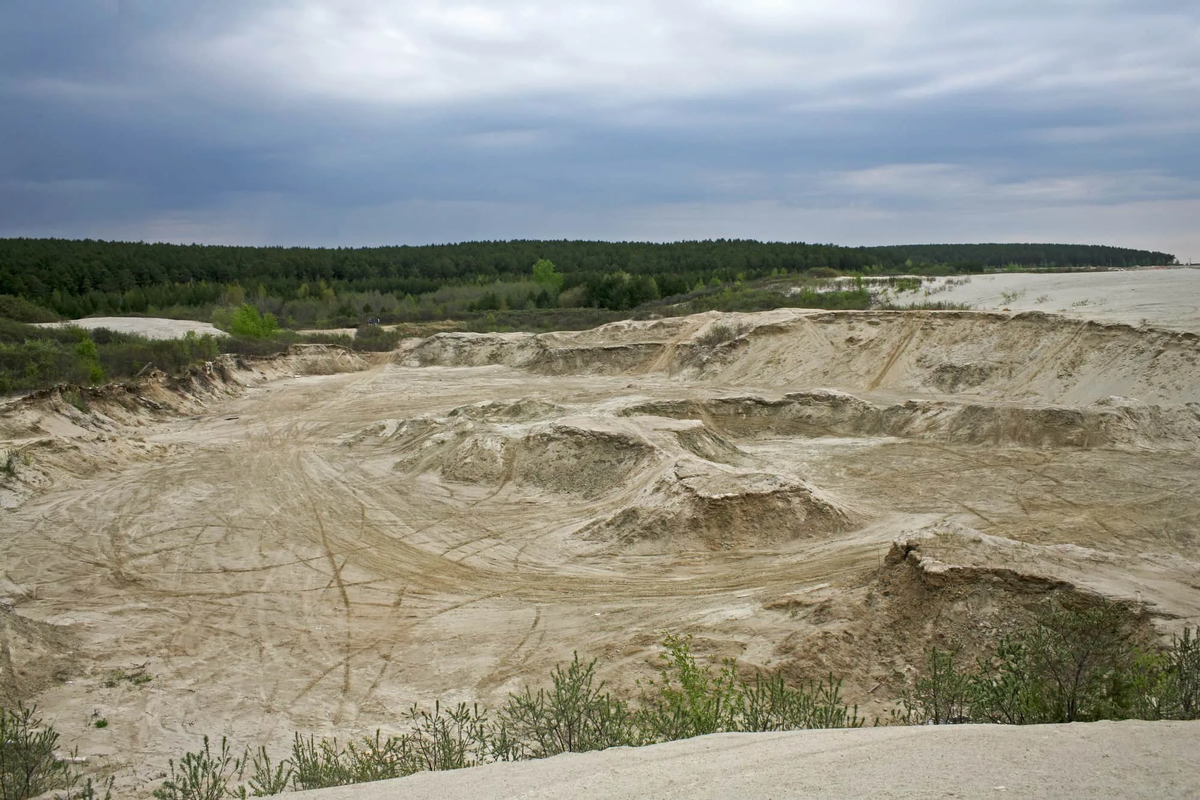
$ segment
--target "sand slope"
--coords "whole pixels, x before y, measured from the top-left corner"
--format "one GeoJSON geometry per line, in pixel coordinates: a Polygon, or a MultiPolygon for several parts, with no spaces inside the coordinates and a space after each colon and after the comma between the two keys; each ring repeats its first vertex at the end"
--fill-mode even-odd
{"type": "Polygon", "coordinates": [[[941,278],[915,293],[902,293],[896,301],[901,303],[924,299],[966,304],[977,310],[1044,311],[1076,318],[1140,325],[1147,324],[1192,331],[1200,330],[1200,268],[1150,268],[1108,272],[1031,274],[1017,273],[972,276],[970,280],[941,278]],[[928,298],[924,297],[925,288],[933,292],[928,298]]]}
{"type": "Polygon", "coordinates": [[[521,798],[527,800],[587,797],[670,800],[745,798],[924,798],[941,797],[996,798],[1192,798],[1200,795],[1200,723],[1123,722],[1022,727],[986,726],[944,726],[715,735],[638,749],[620,748],[597,753],[564,755],[542,761],[491,765],[452,772],[420,774],[397,780],[295,794],[296,800],[428,800],[521,798]]]}

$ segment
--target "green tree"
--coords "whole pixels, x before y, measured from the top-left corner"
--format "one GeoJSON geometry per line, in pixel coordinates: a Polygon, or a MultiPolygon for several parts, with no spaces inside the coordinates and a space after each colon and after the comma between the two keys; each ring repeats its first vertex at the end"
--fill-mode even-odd
{"type": "Polygon", "coordinates": [[[104,379],[104,373],[99,361],[99,357],[96,342],[84,332],[75,349],[77,356],[87,370],[90,383],[101,383],[104,379]]]}
{"type": "Polygon", "coordinates": [[[564,276],[556,271],[555,263],[542,257],[532,266],[534,282],[545,287],[550,291],[555,294],[561,291],[564,283],[564,276]]]}
{"type": "Polygon", "coordinates": [[[235,335],[259,339],[268,339],[273,337],[278,329],[278,324],[274,315],[270,313],[262,314],[252,305],[244,303],[234,312],[231,322],[231,330],[235,335]]]}

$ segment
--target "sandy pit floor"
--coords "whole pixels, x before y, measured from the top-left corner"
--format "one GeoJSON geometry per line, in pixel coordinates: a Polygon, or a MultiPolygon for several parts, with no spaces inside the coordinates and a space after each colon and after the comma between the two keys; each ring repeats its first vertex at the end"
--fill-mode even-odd
{"type": "Polygon", "coordinates": [[[398,728],[410,704],[466,700],[494,703],[578,653],[601,658],[601,677],[622,694],[651,673],[663,631],[692,633],[697,651],[811,677],[843,675],[846,697],[881,715],[909,682],[930,640],[984,630],[1053,593],[1096,593],[1135,604],[1162,635],[1200,623],[1200,486],[1200,347],[1194,334],[1154,323],[1132,327],[1037,313],[919,312],[785,312],[618,323],[593,331],[557,334],[438,334],[374,362],[245,364],[182,384],[160,381],[130,393],[96,394],[85,411],[50,393],[0,407],[0,445],[25,454],[17,475],[0,487],[0,609],[9,657],[3,690],[32,699],[93,767],[118,775],[124,797],[148,796],[169,758],[197,746],[201,733],[284,751],[294,731],[341,736],[398,728]]]}

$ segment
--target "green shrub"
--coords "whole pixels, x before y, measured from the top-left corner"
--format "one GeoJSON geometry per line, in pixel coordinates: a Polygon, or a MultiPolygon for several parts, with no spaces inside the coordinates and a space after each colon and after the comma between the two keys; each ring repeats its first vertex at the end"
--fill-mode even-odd
{"type": "Polygon", "coordinates": [[[700,346],[711,348],[736,340],[742,333],[741,329],[718,322],[710,326],[703,334],[696,338],[695,343],[700,346]]]}
{"type": "Polygon", "coordinates": [[[662,643],[666,652],[660,656],[659,679],[650,681],[642,693],[640,706],[636,714],[637,722],[649,739],[656,741],[670,741],[735,729],[736,714],[740,704],[739,684],[733,660],[725,660],[716,672],[711,667],[698,664],[691,652],[692,636],[667,635],[662,643]]]}
{"type": "Polygon", "coordinates": [[[90,405],[86,393],[76,389],[68,389],[62,393],[63,399],[70,405],[85,414],[90,412],[90,405]]]}
{"type": "Polygon", "coordinates": [[[352,344],[353,349],[360,351],[384,352],[393,350],[399,343],[401,335],[398,331],[386,329],[379,325],[362,325],[356,329],[352,344]]]}
{"type": "Polygon", "coordinates": [[[1185,628],[1181,635],[1173,637],[1171,647],[1161,652],[1143,654],[1138,664],[1136,695],[1139,699],[1137,716],[1149,719],[1173,719],[1192,720],[1200,718],[1200,628],[1193,630],[1185,628]]]}
{"type": "Polygon", "coordinates": [[[1019,633],[1001,637],[992,653],[978,659],[976,673],[965,676],[969,686],[971,717],[975,721],[1003,724],[1033,724],[1050,721],[1051,715],[1048,703],[1044,676],[1037,671],[1028,637],[1019,633]]]}
{"type": "Polygon", "coordinates": [[[11,295],[0,295],[0,317],[24,323],[43,323],[59,321],[63,318],[54,312],[40,306],[24,298],[11,295]]]}
{"type": "Polygon", "coordinates": [[[259,783],[277,785],[284,774],[289,774],[293,787],[298,790],[316,789],[399,777],[415,772],[410,766],[412,760],[408,752],[407,741],[402,737],[383,737],[378,730],[373,738],[364,738],[358,743],[351,742],[347,747],[339,747],[336,739],[316,741],[312,736],[305,739],[298,734],[294,735],[291,763],[277,765],[272,772],[269,761],[263,761],[268,780],[259,783]]]}
{"type": "Polygon", "coordinates": [[[85,334],[75,347],[75,352],[77,357],[87,370],[89,382],[94,384],[104,382],[104,373],[99,361],[99,357],[96,343],[90,337],[85,334]]]}
{"type": "Polygon", "coordinates": [[[413,772],[424,770],[436,771],[458,769],[484,763],[490,754],[487,715],[479,706],[469,706],[463,702],[452,708],[444,709],[436,702],[433,712],[423,710],[414,705],[407,714],[412,730],[405,739],[413,772]]]}
{"type": "Polygon", "coordinates": [[[635,736],[643,741],[667,741],[718,732],[737,731],[747,732],[861,726],[864,721],[840,698],[841,682],[830,676],[823,682],[813,681],[798,687],[790,687],[781,674],[757,671],[749,681],[739,677],[735,661],[728,659],[712,666],[699,665],[691,653],[691,637],[667,636],[662,643],[665,650],[659,670],[659,680],[649,682],[643,691],[635,719],[641,731],[635,736]]]}
{"type": "Polygon", "coordinates": [[[559,664],[551,674],[551,689],[539,688],[536,693],[527,687],[521,694],[512,694],[499,714],[498,726],[492,737],[500,744],[498,756],[504,760],[548,757],[566,752],[583,752],[637,743],[639,737],[635,730],[631,713],[627,705],[603,690],[603,682],[596,683],[594,673],[596,660],[581,662],[577,653],[565,669],[559,664]]]}
{"type": "Polygon", "coordinates": [[[52,790],[65,788],[69,785],[70,769],[68,764],[57,759],[54,753],[59,741],[59,734],[51,727],[44,727],[34,708],[19,706],[14,713],[0,708],[0,799],[5,800],[25,800],[52,790]]]}
{"type": "Polygon", "coordinates": [[[1193,632],[1188,629],[1184,629],[1182,636],[1173,638],[1172,648],[1166,653],[1168,677],[1174,708],[1173,718],[1190,720],[1200,718],[1200,626],[1193,632]]]}
{"type": "Polygon", "coordinates": [[[18,448],[8,448],[5,453],[4,459],[0,465],[0,473],[9,478],[15,478],[18,474],[19,470],[19,466],[25,462],[25,457],[18,448]]]}
{"type": "Polygon", "coordinates": [[[940,724],[949,724],[967,721],[970,704],[970,683],[967,675],[959,670],[956,664],[957,652],[953,650],[941,650],[934,646],[930,651],[925,674],[918,679],[912,692],[904,699],[909,711],[909,722],[940,724]]]}
{"type": "Polygon", "coordinates": [[[222,737],[220,752],[214,754],[210,750],[209,738],[204,736],[202,750],[186,753],[177,764],[173,759],[169,760],[170,776],[160,787],[152,792],[155,800],[222,800],[231,796],[237,796],[230,788],[231,782],[240,778],[245,768],[245,759],[234,758],[226,738],[222,737]]]}
{"type": "Polygon", "coordinates": [[[60,759],[55,755],[60,736],[52,726],[44,726],[34,707],[27,707],[19,704],[14,712],[0,707],[0,800],[27,800],[60,790],[66,793],[52,796],[60,800],[96,800],[104,790],[104,800],[110,800],[112,780],[99,787],[90,779],[83,781],[74,768],[70,760],[60,759]]]}
{"type": "Polygon", "coordinates": [[[244,303],[234,311],[230,323],[230,331],[236,336],[257,339],[269,339],[275,336],[278,331],[278,322],[272,313],[260,314],[257,308],[248,303],[244,303]]]}
{"type": "Polygon", "coordinates": [[[1101,600],[1075,607],[1049,602],[1036,610],[1031,620],[1010,629],[967,671],[956,662],[954,653],[931,649],[928,663],[914,690],[902,699],[904,721],[943,723],[965,721],[1011,724],[1033,724],[1135,718],[1195,718],[1200,680],[1200,649],[1188,631],[1173,641],[1171,648],[1158,652],[1147,649],[1140,640],[1128,610],[1116,603],[1101,600]]]}
{"type": "Polygon", "coordinates": [[[789,687],[781,674],[756,673],[752,682],[743,683],[740,693],[740,705],[736,718],[736,731],[753,732],[832,728],[860,727],[865,721],[857,715],[857,707],[849,708],[841,698],[841,681],[830,676],[823,682],[812,681],[799,688],[789,687]]]}
{"type": "Polygon", "coordinates": [[[1026,633],[1030,667],[1044,681],[1044,695],[1052,721],[1071,722],[1079,720],[1118,719],[1129,716],[1133,700],[1129,691],[1137,652],[1132,630],[1125,610],[1116,604],[1103,601],[1090,608],[1076,609],[1049,604],[1038,610],[1032,630],[1026,633]]]}
{"type": "MultiPolygon", "coordinates": [[[[253,770],[248,784],[250,796],[263,797],[281,794],[286,791],[291,784],[295,766],[286,759],[277,764],[273,763],[265,747],[261,747],[252,757],[250,766],[253,770]]],[[[238,793],[244,795],[245,790],[238,793]]]]}

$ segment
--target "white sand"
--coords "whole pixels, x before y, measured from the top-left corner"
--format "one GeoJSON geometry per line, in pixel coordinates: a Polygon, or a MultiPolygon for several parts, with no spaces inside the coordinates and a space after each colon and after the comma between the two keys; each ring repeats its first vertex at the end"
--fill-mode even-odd
{"type": "Polygon", "coordinates": [[[171,339],[184,337],[189,331],[193,331],[198,335],[210,334],[216,336],[225,335],[223,331],[206,322],[160,318],[140,317],[92,317],[60,323],[42,323],[46,327],[71,325],[90,330],[104,328],[118,332],[136,334],[152,339],[171,339]]]}
{"type": "MultiPolygon", "coordinates": [[[[968,282],[925,297],[921,291],[900,294],[898,302],[902,303],[926,300],[967,304],[976,310],[1044,311],[1076,317],[1138,325],[1143,323],[1182,330],[1200,330],[1200,269],[1174,268],[1085,273],[1064,273],[1042,274],[1014,273],[971,276],[968,282]]],[[[967,276],[943,278],[923,287],[930,290],[967,276]]]]}

